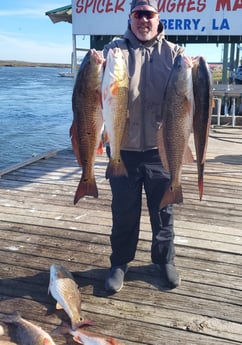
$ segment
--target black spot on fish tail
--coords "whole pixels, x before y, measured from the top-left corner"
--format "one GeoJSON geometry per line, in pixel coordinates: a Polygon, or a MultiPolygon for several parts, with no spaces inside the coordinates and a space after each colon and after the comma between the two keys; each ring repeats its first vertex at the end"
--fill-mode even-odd
{"type": "Polygon", "coordinates": [[[110,178],[112,176],[128,176],[128,173],[126,168],[122,159],[120,158],[116,160],[110,158],[106,171],[106,179],[110,178]]]}
{"type": "Polygon", "coordinates": [[[160,203],[160,209],[161,209],[165,207],[169,204],[178,204],[183,202],[183,198],[182,187],[181,185],[174,189],[173,189],[171,185],[166,191],[160,203]]]}
{"type": "Polygon", "coordinates": [[[74,205],[82,198],[85,196],[93,196],[94,198],[98,198],[98,192],[97,185],[95,179],[95,178],[90,179],[86,179],[82,178],[80,181],[75,194],[74,201],[74,205]]]}

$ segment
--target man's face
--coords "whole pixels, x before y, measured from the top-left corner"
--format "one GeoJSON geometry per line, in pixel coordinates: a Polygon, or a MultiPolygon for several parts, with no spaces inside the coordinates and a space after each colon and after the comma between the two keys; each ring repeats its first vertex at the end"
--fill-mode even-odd
{"type": "Polygon", "coordinates": [[[158,27],[160,18],[158,13],[155,12],[155,9],[147,5],[142,5],[135,7],[130,15],[130,21],[131,29],[135,36],[142,42],[146,42],[154,38],[157,34],[158,27]]]}

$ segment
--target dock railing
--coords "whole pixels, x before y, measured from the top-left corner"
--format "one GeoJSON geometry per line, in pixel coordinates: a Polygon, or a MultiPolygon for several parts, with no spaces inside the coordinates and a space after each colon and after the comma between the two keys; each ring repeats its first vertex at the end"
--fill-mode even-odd
{"type": "Polygon", "coordinates": [[[212,115],[217,115],[217,125],[220,126],[221,122],[222,108],[223,110],[224,116],[232,116],[232,127],[235,127],[236,123],[236,115],[242,115],[242,85],[230,84],[213,84],[213,95],[215,103],[215,112],[217,113],[212,115]]]}

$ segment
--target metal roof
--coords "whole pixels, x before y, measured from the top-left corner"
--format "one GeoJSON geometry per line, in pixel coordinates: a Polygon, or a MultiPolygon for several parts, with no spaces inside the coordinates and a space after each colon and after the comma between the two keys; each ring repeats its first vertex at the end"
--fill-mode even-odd
{"type": "Polygon", "coordinates": [[[72,23],[72,4],[55,9],[49,11],[45,13],[51,20],[53,23],[64,22],[72,23]]]}

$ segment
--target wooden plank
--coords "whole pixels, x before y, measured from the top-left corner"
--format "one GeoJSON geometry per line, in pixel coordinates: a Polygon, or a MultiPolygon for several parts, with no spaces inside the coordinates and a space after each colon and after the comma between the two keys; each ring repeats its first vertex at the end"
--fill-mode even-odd
{"type": "Polygon", "coordinates": [[[32,158],[20,163],[14,165],[4,169],[0,170],[0,177],[10,172],[12,172],[27,165],[29,165],[33,163],[42,159],[47,159],[50,157],[51,157],[56,154],[56,150],[51,150],[35,156],[32,158]]]}
{"type": "MultiPolygon", "coordinates": [[[[240,154],[242,133],[241,128],[234,131],[216,132],[209,142],[205,174],[204,196],[202,202],[198,200],[196,164],[184,166],[183,175],[184,205],[175,205],[175,221],[176,265],[183,282],[176,290],[166,291],[157,267],[150,262],[150,251],[151,231],[145,196],[142,211],[140,238],[135,259],[131,264],[125,280],[124,290],[110,297],[104,290],[104,282],[109,264],[110,246],[109,239],[111,227],[111,194],[108,182],[105,178],[107,159],[105,155],[97,157],[95,169],[100,195],[99,199],[84,198],[74,207],[73,197],[81,175],[81,171],[71,149],[63,150],[47,160],[42,160],[5,174],[0,181],[0,316],[18,309],[26,318],[35,322],[51,332],[62,320],[68,319],[64,312],[60,313],[55,310],[55,302],[48,294],[49,268],[52,263],[60,263],[72,271],[79,286],[83,301],[82,307],[84,315],[98,321],[94,329],[114,336],[125,344],[163,345],[192,344],[207,345],[240,344],[242,340],[241,318],[242,294],[242,257],[241,253],[242,221],[242,158],[240,154]]],[[[74,344],[70,336],[55,336],[56,345],[74,344]]],[[[11,331],[5,327],[5,339],[9,339],[11,331]]]]}

